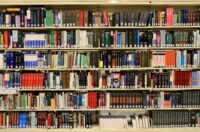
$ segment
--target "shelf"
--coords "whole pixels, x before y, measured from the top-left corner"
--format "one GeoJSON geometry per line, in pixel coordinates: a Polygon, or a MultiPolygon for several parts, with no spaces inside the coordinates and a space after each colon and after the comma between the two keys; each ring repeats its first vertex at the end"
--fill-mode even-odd
{"type": "Polygon", "coordinates": [[[134,68],[62,68],[64,69],[60,68],[34,68],[18,69],[0,69],[0,71],[99,71],[97,70],[106,71],[117,71],[115,72],[122,71],[136,71],[153,70],[199,70],[200,68],[200,67],[179,67],[181,68],[177,67],[163,67],[161,68],[157,67],[159,68],[147,67],[136,67],[134,68]]]}
{"type": "Polygon", "coordinates": [[[84,91],[82,92],[87,91],[185,91],[200,90],[200,88],[96,88],[86,89],[82,88],[84,89],[18,89],[17,91],[41,91],[45,92],[50,91],[84,91]]]}
{"type": "Polygon", "coordinates": [[[200,68],[200,67],[179,67],[181,68],[177,67],[164,67],[160,68],[146,67],[137,67],[133,68],[34,68],[18,69],[0,69],[0,71],[100,71],[98,70],[105,71],[116,71],[114,72],[123,71],[134,71],[151,70],[199,70],[200,68]]]}
{"type": "Polygon", "coordinates": [[[84,27],[72,26],[70,27],[0,27],[0,30],[62,30],[60,29],[65,30],[74,30],[78,29],[87,30],[104,30],[109,29],[107,30],[116,29],[199,29],[200,27],[200,26],[120,26],[116,27],[118,26],[102,27],[84,27]]]}
{"type": "Polygon", "coordinates": [[[100,69],[98,68],[68,68],[62,69],[64,68],[60,69],[62,68],[58,69],[60,68],[27,68],[25,69],[0,69],[0,71],[83,71],[92,70],[95,71],[100,69]]]}
{"type": "Polygon", "coordinates": [[[150,0],[152,3],[152,5],[157,5],[158,6],[165,5],[168,6],[166,5],[180,6],[195,6],[200,4],[200,1],[198,0],[150,0]]]}
{"type": "MultiPolygon", "coordinates": [[[[167,132],[171,131],[180,132],[199,132],[200,128],[198,127],[180,127],[174,128],[176,127],[168,128],[126,128],[122,129],[106,128],[95,127],[91,126],[93,127],[88,129],[84,128],[76,128],[72,129],[66,128],[47,129],[48,128],[24,128],[7,128],[6,127],[6,131],[10,132],[21,132],[25,131],[34,132],[64,132],[68,131],[81,132],[95,132],[93,131],[100,132],[134,132],[132,131],[137,132],[167,132]]],[[[5,131],[5,130],[1,130],[4,131],[5,131]]]]}
{"type": "Polygon", "coordinates": [[[95,47],[93,48],[88,48],[90,47],[86,48],[0,48],[1,51],[5,51],[3,50],[8,51],[18,51],[27,50],[31,50],[35,51],[36,50],[41,51],[45,51],[49,50],[54,51],[59,51],[57,50],[62,51],[81,51],[79,50],[84,51],[97,51],[100,49],[95,47]]]}
{"type": "Polygon", "coordinates": [[[89,109],[65,109],[67,108],[63,109],[24,109],[14,110],[10,110],[0,109],[0,111],[13,112],[17,112],[20,111],[18,112],[30,111],[28,112],[35,111],[39,112],[42,111],[53,111],[57,112],[64,111],[147,111],[162,110],[200,110],[200,107],[196,108],[195,108],[189,107],[191,108],[119,108],[113,109],[109,108],[105,108],[89,109]]]}
{"type": "Polygon", "coordinates": [[[186,46],[182,47],[102,47],[80,48],[0,48],[0,51],[19,51],[28,50],[33,51],[31,50],[36,51],[34,50],[43,51],[49,51],[47,50],[55,51],[59,51],[57,50],[62,51],[99,51],[103,50],[101,51],[108,50],[127,50],[125,51],[130,50],[177,50],[181,49],[190,50],[199,50],[200,48],[200,47],[193,47],[186,46]]]}
{"type": "Polygon", "coordinates": [[[168,5],[181,6],[185,5],[186,6],[192,6],[199,5],[200,3],[200,1],[196,0],[189,0],[191,1],[185,0],[94,0],[96,1],[88,0],[35,0],[31,1],[27,0],[10,0],[9,2],[6,0],[1,0],[0,5],[3,6],[3,5],[5,6],[20,5],[18,6],[35,5],[47,5],[51,6],[62,5],[82,5],[89,6],[87,5],[99,6],[97,5],[106,6],[113,6],[128,5],[126,6],[135,5],[141,5],[145,6],[160,5],[158,6],[164,5],[168,5]]]}
{"type": "Polygon", "coordinates": [[[96,1],[90,0],[36,0],[32,1],[26,0],[10,0],[9,2],[5,0],[1,0],[1,5],[103,5],[108,6],[108,4],[113,5],[131,5],[129,4],[134,5],[149,5],[149,1],[147,0],[111,0],[113,1],[109,0],[94,0],[96,1]]]}
{"type": "Polygon", "coordinates": [[[0,91],[0,95],[9,94],[17,94],[18,89],[12,89],[4,90],[6,89],[1,89],[0,91]]]}
{"type": "Polygon", "coordinates": [[[195,68],[191,67],[180,67],[182,68],[174,67],[164,67],[160,68],[146,67],[138,67],[134,68],[99,68],[99,70],[103,70],[107,71],[105,70],[110,71],[132,71],[147,70],[196,70],[200,69],[200,67],[195,68]]]}

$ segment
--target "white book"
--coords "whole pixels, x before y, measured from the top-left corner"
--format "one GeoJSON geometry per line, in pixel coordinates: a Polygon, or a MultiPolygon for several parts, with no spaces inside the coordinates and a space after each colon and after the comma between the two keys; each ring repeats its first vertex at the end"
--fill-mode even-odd
{"type": "Polygon", "coordinates": [[[110,106],[110,93],[106,93],[106,106],[109,110],[110,106]]]}
{"type": "Polygon", "coordinates": [[[50,87],[49,85],[50,88],[54,88],[53,82],[54,82],[53,78],[54,74],[55,73],[51,72],[49,74],[49,83],[50,87]]]}
{"type": "Polygon", "coordinates": [[[69,80],[70,84],[70,89],[74,89],[74,72],[70,72],[70,82],[69,80]]]}

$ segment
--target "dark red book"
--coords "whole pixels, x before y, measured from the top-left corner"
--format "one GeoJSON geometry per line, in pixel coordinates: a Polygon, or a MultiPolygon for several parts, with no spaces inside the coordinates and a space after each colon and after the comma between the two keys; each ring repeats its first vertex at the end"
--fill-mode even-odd
{"type": "Polygon", "coordinates": [[[52,126],[52,114],[49,113],[47,116],[48,124],[48,128],[51,128],[52,126]]]}
{"type": "Polygon", "coordinates": [[[80,12],[80,26],[83,27],[84,27],[84,11],[82,9],[80,12]]]}
{"type": "Polygon", "coordinates": [[[88,107],[91,109],[96,109],[97,107],[97,93],[95,92],[88,92],[88,107]]]}
{"type": "Polygon", "coordinates": [[[9,46],[9,32],[7,31],[3,31],[4,41],[4,48],[8,48],[9,46]]]}
{"type": "Polygon", "coordinates": [[[57,44],[57,40],[58,34],[57,36],[57,31],[54,31],[54,47],[57,47],[58,43],[57,44]]]}

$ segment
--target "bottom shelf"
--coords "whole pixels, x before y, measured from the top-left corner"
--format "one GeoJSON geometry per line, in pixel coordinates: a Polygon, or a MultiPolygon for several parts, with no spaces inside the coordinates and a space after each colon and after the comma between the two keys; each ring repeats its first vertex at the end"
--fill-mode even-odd
{"type": "Polygon", "coordinates": [[[26,129],[18,128],[12,128],[4,129],[0,129],[0,131],[15,132],[22,132],[26,131],[31,132],[61,132],[72,131],[83,132],[81,131],[90,132],[98,131],[101,132],[117,132],[115,131],[120,132],[162,132],[160,131],[164,132],[168,132],[172,131],[177,132],[198,132],[200,131],[200,127],[195,127],[173,128],[144,128],[132,129],[134,128],[126,129],[99,129],[99,127],[90,129],[78,129],[80,128],[76,129],[50,129],[34,128],[24,128],[26,129]]]}

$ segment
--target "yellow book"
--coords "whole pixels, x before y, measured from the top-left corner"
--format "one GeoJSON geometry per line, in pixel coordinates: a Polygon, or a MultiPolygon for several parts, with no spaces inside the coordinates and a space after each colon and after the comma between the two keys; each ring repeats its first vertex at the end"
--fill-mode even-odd
{"type": "Polygon", "coordinates": [[[10,12],[19,12],[20,10],[20,8],[7,8],[7,11],[10,12]]]}

